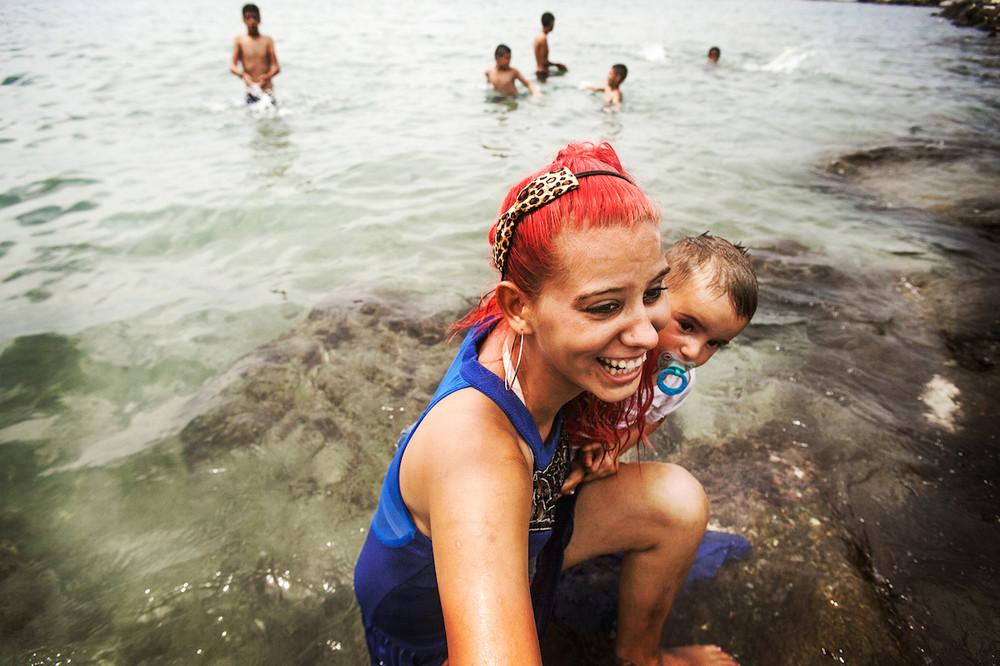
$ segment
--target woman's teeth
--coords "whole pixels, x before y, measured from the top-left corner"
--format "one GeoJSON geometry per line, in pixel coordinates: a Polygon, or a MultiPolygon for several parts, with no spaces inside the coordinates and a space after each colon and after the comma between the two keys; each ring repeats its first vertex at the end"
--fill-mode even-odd
{"type": "Polygon", "coordinates": [[[598,357],[598,361],[613,375],[623,375],[632,373],[637,369],[642,366],[646,358],[646,353],[640,357],[626,360],[624,359],[611,359],[598,357]]]}

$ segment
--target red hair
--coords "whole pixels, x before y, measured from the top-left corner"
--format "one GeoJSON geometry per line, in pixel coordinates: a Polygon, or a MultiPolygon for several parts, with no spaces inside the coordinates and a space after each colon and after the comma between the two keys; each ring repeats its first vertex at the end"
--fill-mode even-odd
{"type": "MultiPolygon", "coordinates": [[[[530,297],[538,295],[545,281],[559,269],[554,240],[563,229],[630,227],[640,224],[659,224],[659,209],[638,187],[620,178],[595,176],[581,179],[578,188],[525,215],[518,223],[506,262],[504,279],[511,281],[530,297]]],[[[622,447],[625,437],[622,426],[638,426],[640,437],[645,424],[645,414],[652,400],[653,380],[656,368],[655,359],[649,358],[644,368],[638,391],[629,398],[619,403],[606,403],[587,393],[581,394],[566,406],[564,430],[574,443],[600,441],[607,452],[614,452],[622,447]]],[[[574,173],[592,170],[611,170],[627,176],[614,149],[606,141],[599,144],[583,143],[571,144],[559,152],[551,164],[526,177],[508,191],[499,209],[498,217],[511,206],[520,190],[538,175],[566,166],[574,173]]],[[[480,299],[479,306],[453,325],[453,330],[477,329],[491,324],[502,317],[494,289],[480,299]]],[[[494,223],[487,237],[492,248],[497,228],[494,223]]]]}

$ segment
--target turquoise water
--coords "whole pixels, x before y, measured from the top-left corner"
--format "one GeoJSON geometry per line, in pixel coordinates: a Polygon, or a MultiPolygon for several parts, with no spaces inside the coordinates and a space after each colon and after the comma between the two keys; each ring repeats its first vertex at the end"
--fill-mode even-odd
{"type": "MultiPolygon", "coordinates": [[[[530,45],[539,12],[531,2],[452,6],[374,2],[348,8],[320,2],[263,5],[263,31],[274,36],[283,72],[276,78],[277,112],[244,109],[241,86],[227,71],[232,39],[241,29],[238,7],[218,3],[24,2],[0,7],[6,37],[0,48],[0,303],[0,448],[4,448],[4,523],[20,576],[5,577],[6,593],[36,600],[6,613],[4,632],[15,638],[0,654],[54,661],[57,654],[124,664],[152,657],[184,662],[213,649],[216,661],[235,649],[245,660],[279,663],[292,645],[307,645],[299,660],[356,663],[361,646],[350,600],[350,570],[386,452],[355,470],[356,458],[325,452],[317,474],[330,486],[356,472],[369,484],[335,506],[289,501],[286,470],[302,470],[301,450],[266,449],[193,472],[180,458],[178,436],[218,377],[243,356],[300,323],[310,308],[330,296],[345,302],[377,296],[411,304],[410,317],[459,307],[491,285],[484,237],[506,188],[572,140],[610,140],[638,182],[662,205],[665,239],[708,230],[754,247],[794,241],[846,274],[948,272],[955,261],[953,238],[898,221],[892,203],[927,195],[925,181],[897,182],[882,207],[861,206],[818,172],[828,158],[870,143],[915,136],[995,140],[999,93],[981,78],[973,37],[917,8],[805,2],[637,2],[616,8],[588,0],[560,10],[549,48],[570,71],[544,85],[542,97],[493,102],[481,76],[498,41],[513,47],[513,66],[532,72],[530,45]],[[611,63],[629,66],[623,111],[612,114],[581,87],[602,82],[611,63]],[[705,51],[714,43],[723,49],[719,67],[704,65],[705,51]],[[261,593],[226,602],[223,585],[261,593]],[[180,603],[192,588],[220,595],[180,603]]],[[[743,375],[723,364],[705,371],[707,391],[682,422],[688,437],[714,437],[747,430],[782,410],[783,379],[761,385],[752,399],[732,394],[743,375]]],[[[811,348],[797,317],[765,302],[757,319],[762,334],[732,352],[733,365],[784,375],[800,371],[795,356],[811,348]]],[[[367,391],[361,344],[342,362],[341,383],[359,393],[367,391]]],[[[368,417],[389,435],[393,427],[374,401],[368,417]]],[[[868,312],[890,309],[892,297],[872,294],[868,312]]]]}

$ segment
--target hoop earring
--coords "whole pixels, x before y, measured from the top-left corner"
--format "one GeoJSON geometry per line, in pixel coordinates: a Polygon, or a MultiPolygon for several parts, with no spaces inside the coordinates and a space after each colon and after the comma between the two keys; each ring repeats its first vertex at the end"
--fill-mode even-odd
{"type": "Polygon", "coordinates": [[[503,359],[505,376],[504,379],[505,388],[510,391],[514,392],[523,402],[523,393],[517,379],[517,375],[523,355],[524,338],[522,333],[520,336],[520,342],[518,356],[516,364],[512,364],[511,359],[511,350],[507,345],[507,340],[504,341],[503,348],[503,359]]]}

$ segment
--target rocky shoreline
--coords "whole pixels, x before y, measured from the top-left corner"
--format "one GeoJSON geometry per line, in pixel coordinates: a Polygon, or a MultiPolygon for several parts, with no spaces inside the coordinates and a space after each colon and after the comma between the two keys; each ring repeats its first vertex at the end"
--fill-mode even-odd
{"type": "Polygon", "coordinates": [[[942,8],[940,16],[947,18],[960,27],[973,27],[990,32],[991,36],[995,36],[1000,26],[1000,0],[948,0],[939,4],[942,8]]]}
{"type": "Polygon", "coordinates": [[[960,27],[971,27],[990,32],[990,36],[995,36],[1000,26],[1000,0],[857,0],[862,3],[877,4],[920,6],[940,7],[941,11],[938,15],[948,19],[954,24],[960,27]]]}

